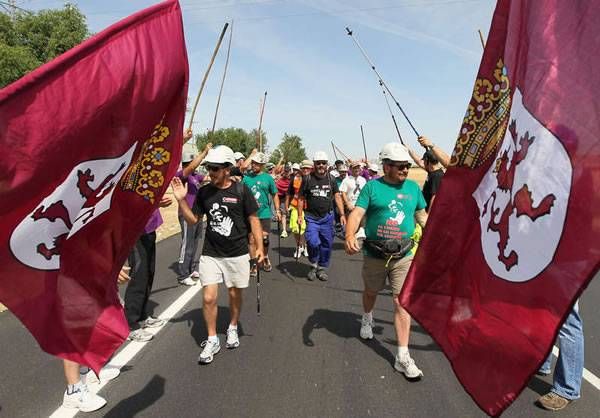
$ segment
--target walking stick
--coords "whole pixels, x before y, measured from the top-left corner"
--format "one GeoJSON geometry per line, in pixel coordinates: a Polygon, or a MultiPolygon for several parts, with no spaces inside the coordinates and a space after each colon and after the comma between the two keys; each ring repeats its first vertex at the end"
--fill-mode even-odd
{"type": "Polygon", "coordinates": [[[211,69],[227,29],[230,23],[225,23],[212,56],[208,67],[205,73],[197,96],[193,107],[188,128],[191,129],[192,127],[193,121],[197,106],[199,101],[206,82],[211,69]]]}
{"type": "Polygon", "coordinates": [[[280,226],[280,222],[281,221],[277,220],[277,225],[278,225],[277,229],[278,237],[278,265],[281,265],[281,237],[280,230],[281,230],[280,226]]]}
{"type": "Polygon", "coordinates": [[[261,314],[260,295],[260,288],[261,284],[260,279],[260,266],[258,266],[258,259],[257,261],[257,283],[256,287],[257,291],[257,315],[260,316],[261,314]]]}
{"type": "Polygon", "coordinates": [[[365,162],[368,162],[368,160],[366,148],[364,134],[363,127],[364,126],[360,125],[361,130],[362,140],[364,152],[365,158],[365,162]]]}
{"type": "Polygon", "coordinates": [[[360,50],[362,54],[369,64],[371,68],[375,73],[378,79],[379,83],[383,86],[390,96],[394,101],[396,105],[418,138],[420,135],[402,108],[399,103],[395,98],[385,82],[377,70],[375,66],[368,56],[363,48],[359,43],[357,39],[353,36],[353,32],[346,26],[347,35],[351,37],[356,45],[360,50]]]}
{"type": "Polygon", "coordinates": [[[210,131],[211,135],[214,132],[219,109],[223,90],[225,80],[227,73],[228,66],[230,57],[231,46],[233,33],[233,19],[231,23],[229,42],[228,45],[227,55],[223,75],[221,81],[218,98],[214,115],[212,127],[210,131]]]}

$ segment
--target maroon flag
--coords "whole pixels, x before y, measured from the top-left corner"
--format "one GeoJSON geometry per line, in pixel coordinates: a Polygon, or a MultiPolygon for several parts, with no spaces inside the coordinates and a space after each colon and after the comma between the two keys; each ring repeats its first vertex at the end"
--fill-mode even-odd
{"type": "Polygon", "coordinates": [[[600,260],[600,197],[595,191],[600,185],[600,75],[600,55],[594,52],[600,50],[599,2],[566,2],[558,0],[499,0],[485,51],[472,95],[451,160],[451,165],[444,178],[418,252],[400,298],[401,303],[428,331],[442,348],[460,381],[479,406],[489,415],[499,415],[518,396],[550,350],[561,323],[598,269],[600,260]]]}
{"type": "Polygon", "coordinates": [[[0,160],[0,299],[27,327],[45,351],[99,369],[128,335],[128,327],[118,300],[116,277],[130,250],[156,207],[179,163],[188,79],[188,68],[180,8],[177,1],[168,1],[140,12],[116,24],[0,91],[0,144],[6,156],[0,160]]]}

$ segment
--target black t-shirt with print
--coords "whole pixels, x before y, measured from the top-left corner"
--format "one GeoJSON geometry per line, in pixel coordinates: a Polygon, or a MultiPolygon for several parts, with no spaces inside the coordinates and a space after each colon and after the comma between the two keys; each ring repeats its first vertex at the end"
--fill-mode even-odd
{"type": "Polygon", "coordinates": [[[441,168],[432,172],[428,173],[427,179],[423,186],[423,195],[425,199],[427,205],[426,210],[429,211],[431,201],[432,197],[436,194],[439,188],[444,172],[441,168]]]}
{"type": "Polygon", "coordinates": [[[338,187],[335,181],[327,174],[322,177],[311,174],[308,176],[304,177],[300,190],[300,194],[306,199],[306,207],[305,211],[310,217],[317,218],[322,218],[332,211],[334,206],[334,198],[336,193],[340,193],[338,187]]]}
{"type": "Polygon", "coordinates": [[[231,186],[226,189],[220,189],[210,183],[198,190],[192,211],[199,216],[206,214],[207,220],[205,239],[202,254],[215,257],[237,257],[248,253],[248,234],[250,230],[248,216],[257,212],[258,206],[250,190],[244,184],[232,182],[231,186]]]}

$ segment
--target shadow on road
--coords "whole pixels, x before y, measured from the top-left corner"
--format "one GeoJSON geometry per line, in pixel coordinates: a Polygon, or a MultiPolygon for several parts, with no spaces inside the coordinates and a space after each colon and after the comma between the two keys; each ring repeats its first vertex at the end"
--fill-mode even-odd
{"type": "Polygon", "coordinates": [[[165,391],[165,384],[166,380],[161,376],[155,375],[141,391],[129,397],[124,399],[118,403],[103,416],[106,418],[118,418],[127,416],[132,417],[146,409],[163,396],[165,391]]]}
{"type": "MultiPolygon", "coordinates": [[[[308,317],[302,328],[303,340],[305,346],[314,347],[315,343],[311,338],[312,330],[324,328],[330,332],[342,338],[351,338],[356,339],[371,349],[381,357],[393,365],[395,359],[394,354],[387,349],[376,337],[371,340],[364,340],[359,337],[361,315],[349,312],[335,311],[324,309],[316,309],[310,317],[308,317]]],[[[382,335],[383,326],[377,325],[373,327],[373,333],[377,335],[382,335]]],[[[376,320],[376,323],[382,323],[391,324],[391,322],[376,320]]]]}
{"type": "MultiPolygon", "coordinates": [[[[190,328],[190,332],[199,347],[202,341],[207,340],[207,330],[204,319],[202,310],[200,307],[186,312],[186,313],[180,317],[172,319],[170,322],[175,323],[186,322],[190,328]]],[[[229,326],[230,320],[230,316],[229,309],[226,307],[219,306],[217,316],[217,334],[224,334],[229,326]]],[[[238,322],[238,333],[240,337],[245,335],[242,323],[238,322]]]]}

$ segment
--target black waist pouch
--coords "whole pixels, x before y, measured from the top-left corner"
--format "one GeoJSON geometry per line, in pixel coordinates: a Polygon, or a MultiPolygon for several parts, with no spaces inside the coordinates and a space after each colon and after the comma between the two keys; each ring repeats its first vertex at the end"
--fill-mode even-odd
{"type": "Polygon", "coordinates": [[[384,259],[399,259],[404,257],[414,246],[414,241],[409,238],[398,240],[365,240],[364,245],[374,257],[384,259]]]}

